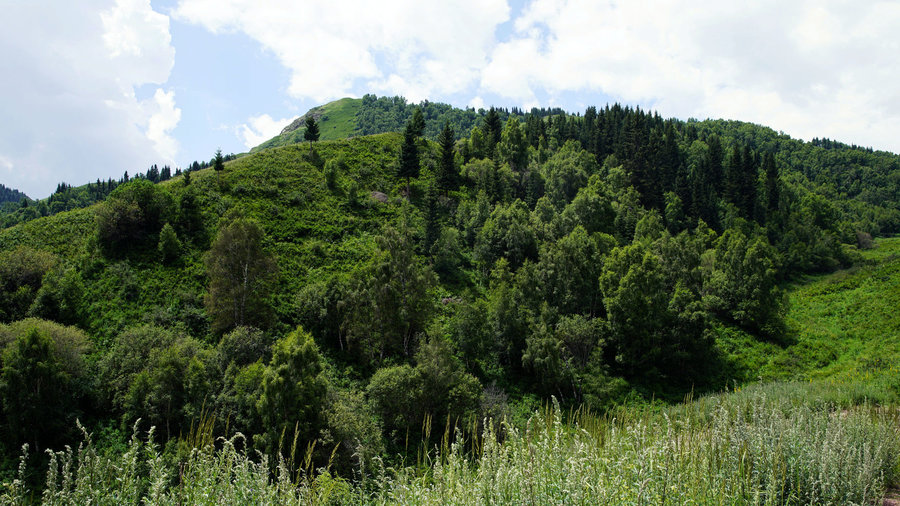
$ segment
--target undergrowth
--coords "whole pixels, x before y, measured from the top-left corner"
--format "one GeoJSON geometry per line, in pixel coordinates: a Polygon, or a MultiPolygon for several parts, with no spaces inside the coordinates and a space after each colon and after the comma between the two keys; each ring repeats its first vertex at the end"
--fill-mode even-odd
{"type": "Polygon", "coordinates": [[[98,455],[87,432],[80,447],[52,453],[43,492],[29,489],[23,480],[26,470],[20,467],[20,479],[5,484],[0,504],[25,504],[38,501],[48,504],[524,504],[872,504],[897,477],[900,446],[900,411],[867,401],[855,404],[841,393],[843,389],[823,382],[759,384],[727,394],[705,397],[664,409],[621,408],[600,416],[582,411],[565,413],[554,404],[536,412],[523,429],[490,423],[479,437],[445,437],[442,444],[421,456],[419,465],[395,468],[378,465],[355,483],[332,477],[328,469],[310,469],[308,459],[280,458],[274,463],[262,455],[245,453],[242,435],[214,440],[208,435],[194,439],[196,447],[177,463],[166,460],[150,434],[135,432],[125,452],[115,458],[98,455]]]}

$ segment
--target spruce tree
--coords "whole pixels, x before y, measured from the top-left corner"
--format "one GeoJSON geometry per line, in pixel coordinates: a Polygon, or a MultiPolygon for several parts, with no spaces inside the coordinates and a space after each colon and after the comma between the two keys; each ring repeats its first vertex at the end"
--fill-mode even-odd
{"type": "Polygon", "coordinates": [[[731,154],[727,165],[725,168],[725,178],[723,192],[727,201],[732,203],[737,206],[740,204],[741,178],[741,172],[743,168],[743,162],[740,149],[736,143],[732,148],[731,154]]]}
{"type": "Polygon", "coordinates": [[[759,164],[758,156],[752,152],[749,146],[745,146],[743,153],[743,167],[741,172],[740,185],[740,193],[741,199],[740,206],[743,216],[749,218],[753,216],[756,204],[757,183],[759,164]]]}
{"type": "Polygon", "coordinates": [[[422,112],[420,108],[416,108],[410,120],[410,123],[416,136],[420,137],[424,136],[425,132],[426,126],[425,120],[422,112]]]}
{"type": "Polygon", "coordinates": [[[775,162],[775,156],[771,153],[766,153],[763,168],[765,174],[766,184],[765,182],[766,196],[766,210],[771,213],[778,210],[780,196],[779,185],[779,179],[780,177],[779,170],[775,162]]]}
{"type": "Polygon", "coordinates": [[[320,133],[318,125],[314,117],[313,118],[311,115],[306,118],[305,125],[304,140],[313,143],[319,140],[320,133]]]}
{"type": "MultiPolygon", "coordinates": [[[[214,161],[214,169],[216,173],[217,177],[217,181],[221,186],[221,173],[224,169],[224,159],[222,153],[221,148],[216,150],[214,161]]],[[[127,180],[127,171],[126,173],[126,182],[127,180]]]]}
{"type": "Polygon", "coordinates": [[[458,177],[458,173],[455,163],[455,139],[454,132],[450,126],[449,122],[445,122],[445,125],[438,138],[438,142],[440,147],[440,161],[436,181],[438,187],[444,190],[446,196],[450,190],[455,189],[458,177]]]}
{"type": "Polygon", "coordinates": [[[499,143],[501,137],[502,125],[499,114],[495,108],[492,107],[484,117],[483,122],[483,130],[485,134],[486,154],[488,158],[493,158],[496,145],[499,143]]]}

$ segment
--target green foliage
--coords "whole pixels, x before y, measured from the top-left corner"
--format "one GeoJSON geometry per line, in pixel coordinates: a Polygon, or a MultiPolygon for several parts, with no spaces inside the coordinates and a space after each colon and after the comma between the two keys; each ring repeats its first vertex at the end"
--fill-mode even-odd
{"type": "Polygon", "coordinates": [[[319,130],[318,125],[315,119],[312,115],[307,115],[305,122],[304,140],[308,142],[315,142],[319,140],[320,133],[319,130]]]}
{"type": "Polygon", "coordinates": [[[416,336],[423,331],[433,311],[433,301],[431,291],[436,282],[434,274],[415,254],[411,230],[405,226],[398,230],[388,226],[376,240],[377,248],[371,259],[354,274],[353,286],[346,299],[349,310],[344,326],[349,341],[367,357],[380,360],[393,355],[412,356],[416,336]]]}
{"type": "Polygon", "coordinates": [[[140,179],[118,187],[96,211],[98,236],[100,245],[109,256],[122,256],[130,252],[140,251],[151,242],[155,243],[167,217],[171,215],[174,203],[168,191],[146,180],[140,179]]]}
{"type": "Polygon", "coordinates": [[[693,366],[707,353],[704,316],[697,306],[697,295],[684,283],[676,281],[673,287],[666,278],[663,260],[643,243],[637,242],[631,245],[617,248],[611,252],[599,282],[609,328],[609,343],[615,363],[627,377],[682,379],[693,378],[698,372],[693,366]]]}
{"type": "Polygon", "coordinates": [[[508,201],[512,195],[515,182],[515,176],[510,170],[508,165],[499,165],[489,159],[471,160],[461,168],[462,176],[466,178],[476,192],[484,192],[491,202],[508,201]]]}
{"type": "Polygon", "coordinates": [[[527,260],[533,260],[537,258],[537,239],[533,229],[529,225],[529,215],[527,207],[520,199],[508,205],[498,204],[491,213],[484,225],[478,233],[474,252],[475,258],[482,266],[485,271],[490,270],[498,259],[503,258],[507,259],[513,268],[519,267],[527,260]]]}
{"type": "Polygon", "coordinates": [[[455,158],[455,138],[453,130],[447,122],[438,138],[438,142],[440,149],[440,160],[435,180],[437,186],[447,192],[456,189],[458,182],[459,176],[455,158]]]}
{"type": "Polygon", "coordinates": [[[118,409],[124,410],[128,402],[128,396],[137,375],[141,373],[150,361],[155,350],[165,349],[174,344],[178,337],[175,333],[165,329],[149,325],[144,325],[131,328],[118,335],[99,364],[100,376],[105,387],[109,402],[118,409]]]}
{"type": "Polygon", "coordinates": [[[323,430],[322,443],[323,447],[329,450],[336,447],[336,451],[331,462],[332,467],[342,475],[363,477],[375,463],[375,459],[383,454],[385,449],[379,420],[361,392],[336,391],[330,394],[325,414],[327,428],[323,430]]]}
{"type": "Polygon", "coordinates": [[[461,234],[457,229],[450,227],[441,229],[439,236],[432,246],[429,253],[432,259],[434,272],[438,274],[445,280],[452,279],[459,271],[464,261],[461,234]]]}
{"type": "Polygon", "coordinates": [[[514,117],[510,117],[507,121],[501,135],[498,147],[498,153],[502,161],[508,163],[513,171],[522,171],[527,167],[528,157],[527,145],[525,141],[524,135],[518,119],[514,117]]]}
{"type": "MultiPolygon", "coordinates": [[[[899,451],[895,409],[871,411],[867,405],[849,407],[837,417],[827,399],[839,393],[834,386],[786,384],[767,385],[731,394],[705,398],[658,412],[625,408],[607,417],[581,412],[563,422],[563,413],[556,406],[532,414],[526,432],[507,425],[487,429],[476,445],[462,444],[445,445],[421,466],[387,470],[376,466],[374,478],[355,485],[334,477],[325,469],[295,477],[287,456],[277,459],[272,472],[268,461],[251,459],[241,436],[201,445],[177,463],[169,460],[150,442],[145,442],[136,431],[121,455],[109,455],[99,451],[88,433],[78,448],[52,453],[42,497],[45,502],[61,504],[143,502],[190,504],[210,501],[219,504],[450,504],[597,503],[709,504],[727,501],[751,504],[865,504],[878,502],[897,475],[895,454],[899,451]]],[[[38,492],[25,483],[25,458],[18,475],[0,497],[4,504],[22,504],[38,492]]]]}
{"type": "Polygon", "coordinates": [[[193,422],[200,420],[204,413],[205,404],[212,392],[213,357],[212,350],[192,338],[178,338],[168,346],[151,350],[148,360],[141,371],[134,375],[125,398],[125,420],[130,421],[142,419],[159,428],[161,435],[168,439],[188,432],[193,422]]]}
{"type": "Polygon", "coordinates": [[[404,138],[399,157],[398,176],[407,180],[407,196],[409,196],[409,179],[419,177],[420,169],[420,164],[418,148],[417,128],[411,121],[407,126],[404,133],[404,138]]]}
{"type": "Polygon", "coordinates": [[[69,325],[81,324],[84,319],[84,282],[80,273],[75,267],[58,267],[48,272],[44,277],[43,282],[28,310],[28,315],[52,320],[69,325]]]}
{"type": "Polygon", "coordinates": [[[168,264],[176,260],[180,257],[182,250],[182,244],[177,235],[173,227],[167,222],[160,231],[157,249],[160,255],[160,259],[164,264],[168,264]]]}
{"type": "Polygon", "coordinates": [[[218,176],[224,169],[224,158],[220,148],[215,151],[213,167],[218,176]]]}
{"type": "Polygon", "coordinates": [[[271,360],[263,373],[261,392],[257,406],[267,429],[267,444],[270,450],[278,450],[281,444],[293,454],[294,449],[286,445],[297,444],[296,439],[291,444],[289,437],[300,438],[301,443],[314,439],[323,422],[322,413],[327,385],[323,372],[322,360],[317,346],[309,333],[299,327],[275,343],[271,360]]]}
{"type": "Polygon", "coordinates": [[[428,418],[442,423],[446,420],[453,426],[460,426],[476,414],[482,389],[479,381],[464,371],[460,362],[454,356],[445,342],[436,338],[424,342],[416,355],[416,367],[404,365],[380,369],[373,375],[367,388],[367,395],[375,410],[385,422],[386,427],[397,441],[408,430],[416,435],[428,418]]]}
{"type": "Polygon", "coordinates": [[[277,269],[274,258],[263,249],[263,231],[256,221],[244,218],[237,218],[223,225],[205,258],[206,267],[210,280],[209,291],[205,301],[207,309],[212,318],[213,330],[220,333],[237,326],[250,325],[265,327],[269,321],[269,296],[277,269]]]}
{"type": "Polygon", "coordinates": [[[0,252],[0,321],[6,322],[18,320],[24,317],[42,284],[45,274],[56,266],[58,259],[52,254],[25,246],[19,246],[12,250],[0,252]]]}
{"type": "Polygon", "coordinates": [[[86,369],[82,358],[89,349],[88,337],[78,330],[35,319],[31,319],[0,327],[0,339],[4,344],[2,352],[2,370],[0,374],[0,392],[5,418],[3,427],[14,447],[28,442],[36,449],[59,444],[72,432],[75,418],[85,406],[86,387],[84,380],[86,369]]]}
{"type": "Polygon", "coordinates": [[[783,335],[785,304],[784,296],[777,286],[775,264],[776,255],[772,247],[762,238],[748,239],[739,230],[729,229],[717,240],[716,247],[704,254],[702,270],[704,275],[703,292],[704,302],[712,312],[766,336],[777,337],[783,335]]]}
{"type": "Polygon", "coordinates": [[[598,282],[603,266],[603,256],[609,252],[610,247],[614,242],[610,236],[591,238],[580,224],[572,232],[553,243],[547,242],[542,249],[537,269],[543,300],[551,304],[563,314],[571,314],[598,315],[601,305],[598,282]]]}
{"type": "Polygon", "coordinates": [[[557,208],[562,208],[574,198],[580,189],[586,185],[590,176],[597,171],[595,158],[582,149],[579,143],[570,141],[552,156],[543,167],[543,176],[546,182],[546,191],[547,195],[557,208]]]}
{"type": "Polygon", "coordinates": [[[719,329],[717,340],[735,369],[733,377],[739,380],[790,378],[827,378],[842,385],[849,381],[872,385],[888,384],[896,378],[896,363],[900,358],[900,349],[889,329],[900,326],[900,318],[895,309],[900,302],[900,263],[897,256],[900,240],[892,238],[875,241],[875,248],[866,252],[867,265],[811,278],[806,283],[794,285],[787,291],[788,307],[785,318],[788,335],[785,344],[759,342],[748,334],[719,329]]]}
{"type": "Polygon", "coordinates": [[[870,414],[865,406],[837,417],[829,407],[816,406],[802,385],[766,387],[743,393],[706,398],[657,413],[625,408],[605,417],[584,413],[573,416],[573,426],[566,426],[559,408],[550,408],[535,415],[524,432],[507,426],[502,438],[490,431],[478,451],[478,464],[472,464],[467,448],[459,444],[442,452],[429,469],[429,480],[411,467],[385,481],[374,501],[426,504],[485,504],[604,503],[711,504],[725,501],[743,504],[834,504],[878,502],[896,473],[897,431],[893,418],[897,413],[870,414]],[[776,389],[797,393],[798,404],[793,404],[783,395],[774,394],[776,389]]]}
{"type": "MultiPolygon", "coordinates": [[[[90,209],[66,211],[81,189],[17,209],[14,214],[52,215],[0,230],[1,298],[8,320],[31,314],[81,326],[94,344],[98,380],[82,382],[102,403],[83,419],[108,427],[140,417],[158,426],[158,441],[169,443],[170,458],[186,462],[189,443],[173,441],[199,424],[211,431],[242,431],[253,448],[272,450],[319,439],[309,462],[326,467],[336,446],[332,470],[348,477],[364,467],[377,475],[378,462],[399,448],[431,448],[424,422],[461,427],[461,438],[448,432],[447,443],[477,441],[461,423],[475,413],[502,416],[522,425],[543,395],[556,395],[566,410],[584,403],[603,410],[649,398],[675,400],[691,389],[706,390],[761,377],[873,375],[873,389],[892,392],[893,326],[894,263],[879,236],[900,228],[900,209],[893,194],[896,156],[851,148],[801,143],[756,126],[726,122],[682,122],[615,105],[574,116],[557,111],[456,110],[445,104],[419,103],[367,96],[318,107],[275,139],[302,140],[306,117],[315,118],[324,139],[314,147],[287,145],[241,157],[222,156],[228,170],[215,171],[214,162],[192,169],[190,185],[149,178],[119,186],[108,201],[90,209]],[[329,386],[314,402],[319,418],[293,413],[279,421],[256,407],[274,367],[272,342],[301,324],[320,353],[314,360],[329,386]],[[409,124],[418,158],[415,183],[400,176],[405,138],[396,133],[329,141],[339,123],[346,137],[369,127],[399,131],[409,124]],[[835,278],[832,292],[822,277],[811,280],[817,291],[790,285],[810,274],[860,264],[835,278]],[[784,292],[795,301],[787,311],[784,292]]],[[[346,484],[308,474],[310,482],[343,490],[346,484]]]]}
{"type": "MultiPolygon", "coordinates": [[[[284,128],[280,134],[251,149],[250,153],[256,153],[264,149],[284,146],[304,142],[306,117],[314,117],[318,126],[321,140],[331,140],[344,139],[355,135],[357,128],[357,115],[361,108],[363,99],[343,98],[330,103],[312,108],[304,115],[294,120],[291,124],[284,128]]],[[[382,133],[394,130],[389,129],[371,133],[382,133]]]]}
{"type": "Polygon", "coordinates": [[[409,127],[415,135],[415,136],[420,137],[424,136],[426,126],[424,116],[422,112],[421,108],[417,107],[413,111],[412,118],[411,116],[409,123],[409,127]]]}

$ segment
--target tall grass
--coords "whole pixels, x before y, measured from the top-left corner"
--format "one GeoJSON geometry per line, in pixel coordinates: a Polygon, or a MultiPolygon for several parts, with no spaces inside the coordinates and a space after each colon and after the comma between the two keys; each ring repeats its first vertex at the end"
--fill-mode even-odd
{"type": "Polygon", "coordinates": [[[868,504],[883,496],[886,485],[896,479],[899,445],[897,411],[865,406],[843,411],[827,405],[794,402],[802,393],[803,385],[792,385],[795,396],[773,396],[764,388],[694,401],[660,413],[625,411],[610,416],[576,415],[574,425],[565,424],[558,410],[550,409],[536,415],[522,433],[512,428],[504,444],[498,444],[491,433],[484,439],[482,456],[475,464],[455,446],[447,457],[436,462],[429,476],[418,476],[403,468],[384,481],[373,501],[377,503],[442,504],[868,504]]]}
{"type": "Polygon", "coordinates": [[[522,430],[500,423],[497,434],[490,423],[478,439],[444,437],[442,446],[420,459],[420,466],[395,469],[377,465],[372,475],[353,484],[331,476],[327,469],[310,470],[308,459],[296,466],[282,458],[271,464],[265,456],[246,454],[241,434],[228,439],[195,438],[201,444],[179,462],[169,461],[156,446],[135,434],[124,453],[114,458],[99,456],[87,432],[80,447],[51,453],[44,491],[29,490],[24,481],[24,461],[17,480],[5,484],[0,504],[25,504],[38,501],[48,504],[463,504],[873,504],[897,478],[900,447],[900,411],[871,404],[845,405],[846,398],[828,384],[782,383],[756,386],[732,393],[707,397],[662,410],[625,408],[602,416],[580,411],[564,415],[555,405],[537,412],[522,430]]]}

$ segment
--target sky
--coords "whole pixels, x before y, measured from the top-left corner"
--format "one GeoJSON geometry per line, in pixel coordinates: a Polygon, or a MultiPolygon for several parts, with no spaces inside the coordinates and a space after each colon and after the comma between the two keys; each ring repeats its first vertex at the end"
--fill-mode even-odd
{"type": "Polygon", "coordinates": [[[900,153],[900,2],[806,0],[737,2],[693,0],[603,2],[595,0],[460,0],[435,2],[418,0],[331,0],[327,2],[283,0],[0,0],[0,182],[38,199],[49,195],[60,181],[75,185],[146,170],[151,164],[183,167],[195,160],[209,159],[218,147],[226,153],[240,153],[279,133],[286,124],[312,107],[339,98],[370,93],[478,107],[561,107],[574,113],[615,101],[656,111],[665,117],[735,119],[766,125],[800,139],[824,137],[900,153]]]}

